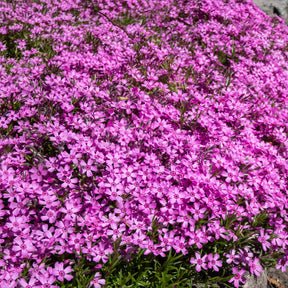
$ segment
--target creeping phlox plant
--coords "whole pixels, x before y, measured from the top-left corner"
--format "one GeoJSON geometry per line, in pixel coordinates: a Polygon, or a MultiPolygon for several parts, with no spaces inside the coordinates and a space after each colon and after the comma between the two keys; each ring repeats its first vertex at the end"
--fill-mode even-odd
{"type": "Polygon", "coordinates": [[[237,287],[245,283],[245,272],[258,276],[265,267],[275,267],[284,271],[288,263],[287,233],[288,135],[287,85],[288,28],[279,17],[269,18],[249,0],[189,0],[125,0],[1,0],[0,5],[0,164],[0,287],[133,287],[193,287],[197,284],[209,287],[237,287]]]}

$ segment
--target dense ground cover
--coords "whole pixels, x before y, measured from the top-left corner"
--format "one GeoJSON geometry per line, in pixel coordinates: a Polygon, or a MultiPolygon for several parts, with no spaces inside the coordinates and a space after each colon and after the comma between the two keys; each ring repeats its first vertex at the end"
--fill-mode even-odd
{"type": "Polygon", "coordinates": [[[50,0],[0,1],[0,165],[0,287],[190,287],[194,284],[221,285],[225,287],[236,287],[245,282],[243,275],[247,270],[258,277],[264,267],[275,266],[284,271],[288,263],[287,200],[288,169],[287,154],[288,117],[287,28],[281,19],[268,17],[250,1],[226,1],[100,0],[56,1],[50,0]]]}

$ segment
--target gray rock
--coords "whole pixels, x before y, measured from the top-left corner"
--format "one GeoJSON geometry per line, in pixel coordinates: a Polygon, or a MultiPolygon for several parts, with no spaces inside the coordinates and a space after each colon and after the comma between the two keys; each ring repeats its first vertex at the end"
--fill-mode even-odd
{"type": "MultiPolygon", "coordinates": [[[[284,272],[281,271],[274,268],[269,268],[267,272],[268,283],[273,284],[275,285],[270,287],[274,287],[283,288],[288,287],[288,271],[284,272]]],[[[269,286],[268,288],[270,288],[269,286]]]]}
{"type": "Polygon", "coordinates": [[[279,17],[284,18],[287,22],[288,18],[288,0],[253,0],[254,3],[264,12],[270,16],[278,15],[279,17]]]}
{"type": "Polygon", "coordinates": [[[251,275],[248,272],[244,275],[246,279],[246,283],[242,286],[239,287],[244,288],[287,288],[288,286],[288,272],[283,272],[274,268],[269,268],[264,270],[260,273],[260,277],[256,277],[255,275],[251,275]]]}
{"type": "Polygon", "coordinates": [[[267,271],[265,270],[263,270],[260,274],[259,278],[254,275],[250,275],[250,273],[247,273],[244,275],[246,279],[245,285],[244,283],[243,288],[268,288],[267,285],[268,284],[267,277],[267,271]]]}

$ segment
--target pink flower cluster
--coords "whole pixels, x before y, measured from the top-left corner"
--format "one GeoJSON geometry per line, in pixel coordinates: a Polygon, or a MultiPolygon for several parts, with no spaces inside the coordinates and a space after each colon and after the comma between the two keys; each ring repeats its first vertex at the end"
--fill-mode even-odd
{"type": "MultiPolygon", "coordinates": [[[[146,249],[145,253],[164,256],[172,249],[185,255],[197,255],[190,260],[197,270],[210,269],[217,272],[224,264],[233,266],[234,283],[237,288],[244,270],[259,275],[259,251],[267,253],[285,251],[277,267],[284,270],[288,263],[287,235],[288,134],[287,45],[288,29],[279,18],[272,19],[265,15],[249,0],[214,1],[130,0],[76,0],[54,1],[50,0],[1,1],[0,18],[0,191],[0,287],[60,287],[60,282],[72,280],[73,260],[82,254],[96,265],[107,263],[115,241],[120,240],[119,253],[126,258],[139,248],[146,249]],[[229,254],[209,254],[203,258],[205,245],[222,241],[230,243],[249,233],[251,245],[229,254]],[[257,224],[257,217],[265,212],[268,216],[265,223],[257,224]],[[229,226],[225,220],[234,215],[237,219],[229,226]],[[62,255],[67,260],[52,262],[62,255]],[[157,231],[153,228],[156,220],[159,226],[157,231]]],[[[98,288],[106,282],[98,271],[91,285],[98,288]]]]}

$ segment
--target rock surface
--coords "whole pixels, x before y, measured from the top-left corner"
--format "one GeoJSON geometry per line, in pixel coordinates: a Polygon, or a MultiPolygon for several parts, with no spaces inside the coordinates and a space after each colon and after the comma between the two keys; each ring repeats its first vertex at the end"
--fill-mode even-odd
{"type": "Polygon", "coordinates": [[[241,287],[244,288],[287,288],[288,286],[288,274],[287,272],[283,272],[274,268],[268,268],[270,269],[266,269],[260,273],[260,277],[256,277],[249,275],[249,273],[245,274],[246,280],[247,278],[246,283],[241,287]]]}
{"type": "Polygon", "coordinates": [[[267,271],[267,275],[268,283],[271,285],[266,288],[271,288],[275,287],[280,288],[284,288],[288,287],[288,272],[283,272],[274,268],[269,268],[267,271]]]}
{"type": "Polygon", "coordinates": [[[246,282],[243,286],[243,288],[268,288],[267,286],[268,282],[267,277],[267,270],[266,272],[265,270],[260,273],[260,277],[252,276],[248,274],[245,275],[246,281],[246,282]]]}
{"type": "Polygon", "coordinates": [[[253,0],[254,3],[264,12],[270,16],[278,15],[280,17],[286,19],[287,22],[288,18],[288,0],[253,0]]]}

